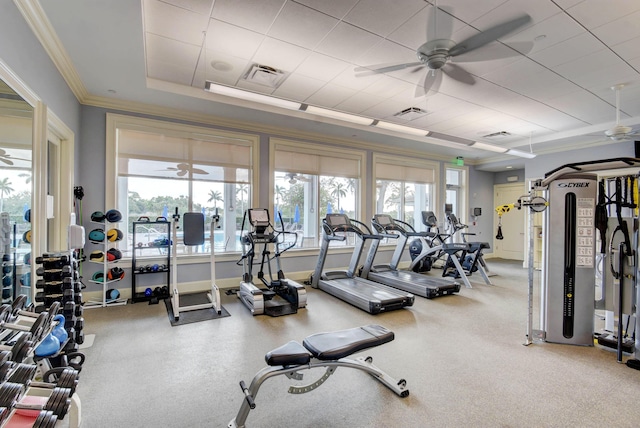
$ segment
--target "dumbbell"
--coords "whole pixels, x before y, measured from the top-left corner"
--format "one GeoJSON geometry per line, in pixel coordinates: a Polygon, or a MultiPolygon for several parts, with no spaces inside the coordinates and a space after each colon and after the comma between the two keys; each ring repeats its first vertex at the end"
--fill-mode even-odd
{"type": "Polygon", "coordinates": [[[43,313],[47,315],[44,324],[45,328],[51,324],[54,317],[58,314],[60,307],[60,302],[55,301],[45,310],[38,313],[21,309],[14,309],[12,314],[13,316],[11,320],[13,321],[17,321],[21,323],[33,323],[41,317],[43,313]]]}
{"type": "Polygon", "coordinates": [[[8,361],[2,364],[2,372],[0,372],[0,378],[4,381],[15,383],[22,384],[26,387],[40,388],[45,389],[66,388],[70,389],[72,395],[74,394],[78,384],[79,371],[69,367],[49,369],[43,376],[43,382],[34,381],[33,379],[37,371],[37,366],[33,364],[17,363],[8,361]]]}
{"type": "Polygon", "coordinates": [[[49,396],[39,396],[26,394],[28,391],[23,384],[9,382],[5,382],[0,388],[0,406],[8,408],[37,411],[46,410],[53,412],[59,419],[63,419],[67,412],[71,404],[71,389],[55,387],[51,392],[49,396]]]}
{"type": "Polygon", "coordinates": [[[34,346],[34,342],[31,333],[21,333],[16,337],[12,338],[11,341],[5,343],[0,345],[0,351],[10,351],[12,360],[18,362],[22,362],[29,354],[34,346]]]}
{"type": "Polygon", "coordinates": [[[30,325],[15,324],[4,320],[11,319],[10,316],[5,314],[11,314],[11,310],[9,305],[3,305],[0,308],[0,330],[9,330],[21,332],[30,332],[33,336],[34,340],[39,340],[47,328],[47,321],[50,321],[47,311],[40,313],[34,322],[30,325]]]}
{"type": "Polygon", "coordinates": [[[36,257],[36,263],[38,264],[42,264],[46,262],[51,262],[68,263],[71,259],[66,255],[44,254],[40,257],[36,257]]]}

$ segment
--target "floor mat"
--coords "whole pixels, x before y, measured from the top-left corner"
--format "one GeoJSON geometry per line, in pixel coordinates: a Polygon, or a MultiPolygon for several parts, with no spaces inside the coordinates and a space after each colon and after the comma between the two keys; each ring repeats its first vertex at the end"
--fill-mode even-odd
{"type": "MultiPolygon", "coordinates": [[[[202,309],[184,312],[181,312],[178,320],[175,320],[173,313],[172,303],[170,298],[164,300],[170,322],[172,326],[176,326],[204,321],[217,319],[230,316],[227,310],[221,305],[221,314],[218,314],[213,308],[202,309]]],[[[207,294],[206,292],[204,293],[197,293],[182,295],[180,295],[180,299],[183,305],[193,305],[208,301],[207,294]]]]}

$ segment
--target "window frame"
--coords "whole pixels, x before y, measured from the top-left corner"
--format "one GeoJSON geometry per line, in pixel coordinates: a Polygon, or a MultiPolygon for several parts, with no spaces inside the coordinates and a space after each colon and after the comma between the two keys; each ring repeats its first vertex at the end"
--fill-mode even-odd
{"type": "MultiPolygon", "coordinates": [[[[232,131],[221,130],[216,128],[145,118],[136,117],[112,113],[107,113],[106,124],[105,184],[105,209],[116,206],[118,199],[118,173],[117,164],[118,160],[117,133],[119,129],[148,132],[162,134],[178,135],[183,137],[196,136],[201,139],[211,139],[244,140],[243,144],[251,148],[251,165],[249,169],[249,177],[251,189],[251,199],[249,203],[255,206],[258,202],[259,187],[257,177],[259,177],[260,169],[259,161],[260,141],[259,135],[232,131]]],[[[178,254],[178,258],[187,257],[191,258],[201,256],[201,254],[178,254]]],[[[236,253],[231,251],[227,254],[236,253]]]]}

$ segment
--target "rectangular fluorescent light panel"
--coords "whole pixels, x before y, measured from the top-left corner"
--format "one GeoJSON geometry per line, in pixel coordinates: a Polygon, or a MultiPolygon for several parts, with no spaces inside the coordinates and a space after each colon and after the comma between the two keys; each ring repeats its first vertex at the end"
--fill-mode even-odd
{"type": "Polygon", "coordinates": [[[474,142],[471,146],[471,147],[476,148],[482,150],[490,151],[498,153],[504,153],[508,151],[508,149],[506,148],[480,142],[474,142]]]}
{"type": "Polygon", "coordinates": [[[222,85],[216,84],[210,81],[206,81],[205,90],[212,93],[245,100],[292,110],[298,110],[301,106],[301,104],[296,102],[286,100],[252,92],[242,90],[222,85]]]}
{"type": "Polygon", "coordinates": [[[382,121],[378,121],[374,126],[385,129],[402,133],[414,135],[419,136],[425,136],[429,135],[429,131],[421,129],[406,126],[389,122],[382,121]]]}
{"type": "Polygon", "coordinates": [[[309,105],[305,111],[309,113],[340,120],[362,125],[371,125],[373,121],[372,119],[364,117],[341,112],[317,107],[309,105]]]}
{"type": "Polygon", "coordinates": [[[506,154],[525,158],[530,159],[536,158],[536,154],[520,151],[519,150],[509,149],[506,153],[506,154]]]}

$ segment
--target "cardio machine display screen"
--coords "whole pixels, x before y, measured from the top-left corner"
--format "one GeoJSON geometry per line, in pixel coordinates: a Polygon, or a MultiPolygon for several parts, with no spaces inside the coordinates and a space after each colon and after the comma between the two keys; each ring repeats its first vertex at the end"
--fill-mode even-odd
{"type": "Polygon", "coordinates": [[[346,226],[350,223],[349,219],[346,215],[342,214],[327,214],[326,219],[327,223],[332,227],[346,226]]]}
{"type": "Polygon", "coordinates": [[[261,223],[269,223],[269,215],[268,210],[264,209],[250,209],[249,212],[249,220],[252,224],[261,223]]]}
{"type": "Polygon", "coordinates": [[[375,220],[378,224],[382,226],[386,226],[392,224],[392,221],[390,216],[388,215],[375,215],[375,220]]]}

